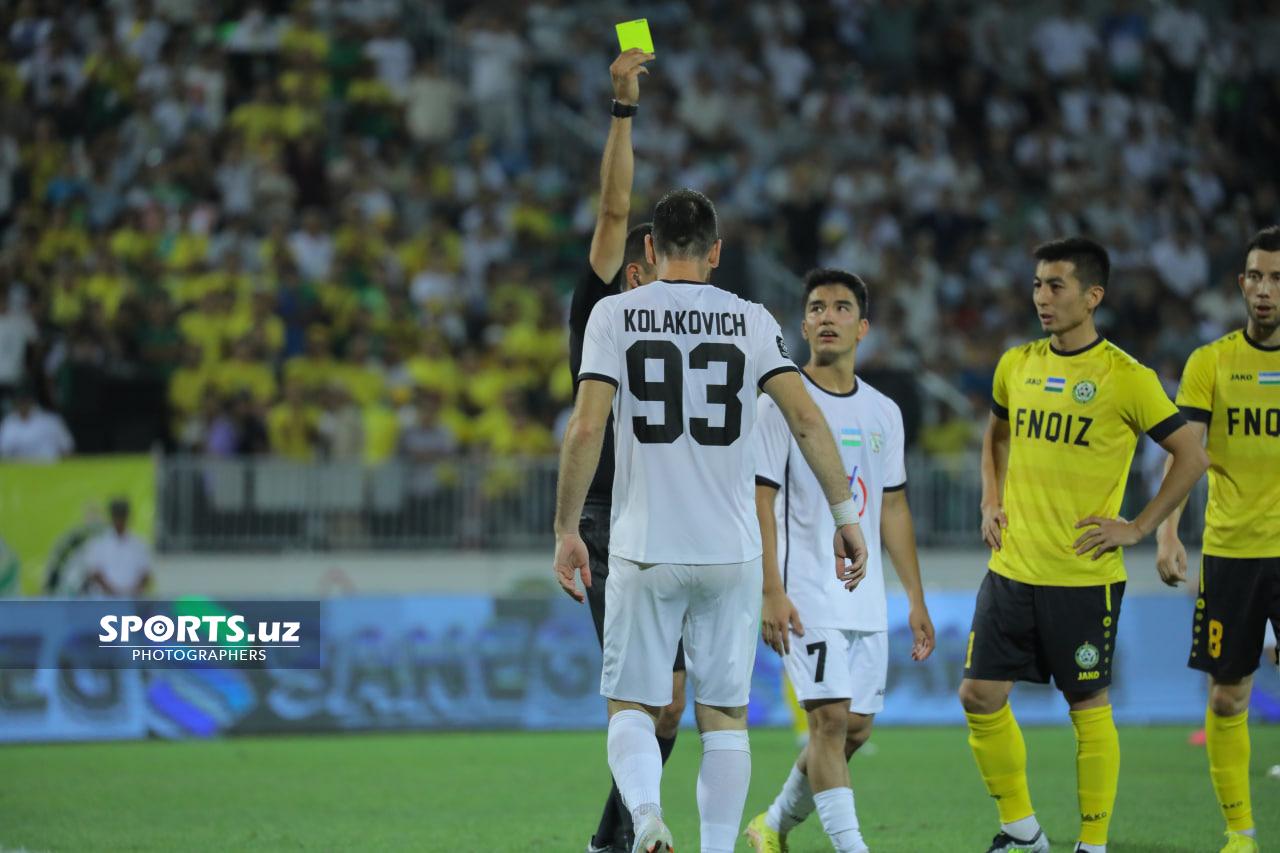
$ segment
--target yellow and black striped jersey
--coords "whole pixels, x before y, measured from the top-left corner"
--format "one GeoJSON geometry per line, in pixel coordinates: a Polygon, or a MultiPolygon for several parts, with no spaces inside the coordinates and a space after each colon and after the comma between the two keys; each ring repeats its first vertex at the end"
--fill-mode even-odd
{"type": "Polygon", "coordinates": [[[993,551],[989,566],[996,573],[1025,583],[1053,586],[1091,586],[1125,580],[1125,570],[1120,549],[1093,561],[1092,553],[1077,557],[1072,544],[1084,531],[1074,527],[1080,519],[1094,515],[1114,518],[1119,514],[1128,473],[1139,435],[1144,432],[1160,442],[1186,422],[1152,371],[1103,338],[1084,348],[1067,353],[1054,349],[1047,337],[1009,350],[1000,358],[993,384],[993,412],[1010,423],[1010,449],[1002,502],[1008,521],[1000,550],[993,551]]]}
{"type": "Polygon", "coordinates": [[[1195,350],[1186,362],[1176,402],[1187,418],[1207,424],[1207,450],[1210,460],[1209,499],[1205,514],[1204,553],[1229,558],[1259,558],[1280,556],[1280,347],[1264,347],[1251,339],[1244,330],[1238,330],[1195,350]]]}

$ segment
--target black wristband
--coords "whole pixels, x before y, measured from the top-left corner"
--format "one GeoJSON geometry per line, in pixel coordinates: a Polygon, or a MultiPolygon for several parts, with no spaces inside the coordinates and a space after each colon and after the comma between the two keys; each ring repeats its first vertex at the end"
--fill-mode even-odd
{"type": "Polygon", "coordinates": [[[611,103],[611,115],[616,118],[629,118],[634,116],[638,110],[638,105],[634,104],[626,104],[614,99],[611,103]]]}

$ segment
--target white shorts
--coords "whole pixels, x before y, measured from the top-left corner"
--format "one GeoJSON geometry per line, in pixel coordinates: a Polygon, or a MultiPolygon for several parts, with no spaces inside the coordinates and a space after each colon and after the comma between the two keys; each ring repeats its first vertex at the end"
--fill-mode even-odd
{"type": "Polygon", "coordinates": [[[612,699],[660,707],[672,702],[672,664],[678,644],[683,636],[688,675],[693,684],[696,703],[734,708],[748,705],[759,627],[761,603],[762,564],[759,558],[743,563],[711,565],[639,564],[611,555],[606,593],[601,694],[612,699]]]}
{"type": "Polygon", "coordinates": [[[887,679],[888,631],[867,632],[820,628],[806,628],[804,636],[791,635],[790,651],[784,658],[785,669],[800,702],[831,699],[850,699],[850,712],[869,715],[883,711],[887,679]]]}

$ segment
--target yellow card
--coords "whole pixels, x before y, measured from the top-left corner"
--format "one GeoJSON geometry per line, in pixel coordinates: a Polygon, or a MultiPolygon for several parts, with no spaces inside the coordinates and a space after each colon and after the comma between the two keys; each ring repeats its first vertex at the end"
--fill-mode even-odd
{"type": "Polygon", "coordinates": [[[616,28],[620,49],[624,52],[632,48],[638,48],[647,53],[654,53],[654,47],[647,19],[643,18],[617,24],[616,28]]]}

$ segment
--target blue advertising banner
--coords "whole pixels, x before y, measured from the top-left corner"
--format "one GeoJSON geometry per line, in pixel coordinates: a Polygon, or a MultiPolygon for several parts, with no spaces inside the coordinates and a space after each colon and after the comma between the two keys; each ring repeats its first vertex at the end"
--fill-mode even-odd
{"type": "MultiPolygon", "coordinates": [[[[187,737],[315,731],[364,731],[418,729],[585,729],[605,726],[604,703],[598,694],[600,655],[587,609],[568,600],[456,596],[334,599],[318,602],[322,648],[319,666],[312,669],[195,667],[137,670],[91,670],[59,645],[71,642],[56,627],[0,621],[0,646],[12,645],[18,633],[29,643],[34,629],[52,665],[32,670],[0,669],[0,740],[88,739],[150,736],[187,737]]],[[[1185,667],[1193,602],[1181,596],[1131,596],[1124,600],[1112,691],[1116,719],[1122,723],[1197,723],[1203,718],[1206,678],[1185,667]]],[[[911,662],[905,599],[890,597],[890,667],[883,725],[960,724],[963,720],[957,698],[974,594],[937,591],[929,599],[939,647],[926,663],[911,662]]],[[[761,643],[757,656],[750,711],[751,725],[788,725],[791,714],[783,697],[781,659],[761,643]]],[[[1066,705],[1051,687],[1018,685],[1012,701],[1023,724],[1064,724],[1066,705]]],[[[1254,696],[1253,720],[1280,720],[1280,677],[1272,666],[1259,669],[1254,696]]]]}

